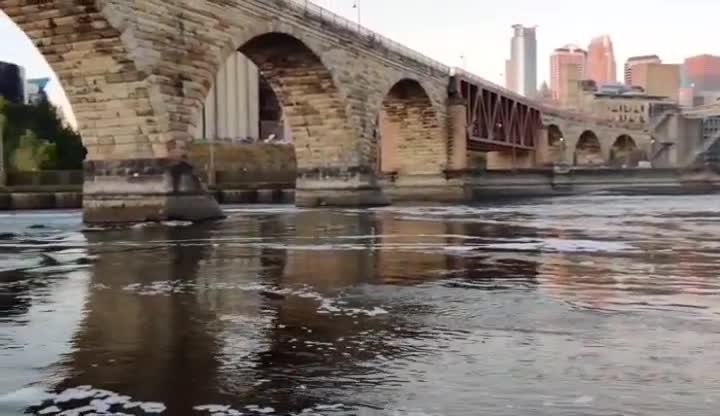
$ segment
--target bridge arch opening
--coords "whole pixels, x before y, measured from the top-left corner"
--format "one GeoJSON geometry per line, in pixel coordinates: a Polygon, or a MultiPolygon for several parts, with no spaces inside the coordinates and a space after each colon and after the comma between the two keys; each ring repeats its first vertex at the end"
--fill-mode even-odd
{"type": "Polygon", "coordinates": [[[558,162],[563,160],[564,156],[565,143],[565,139],[563,133],[559,127],[559,126],[552,124],[547,127],[548,158],[547,162],[552,163],[558,162]]]}
{"type": "Polygon", "coordinates": [[[330,70],[315,53],[301,40],[288,34],[271,32],[254,37],[239,47],[238,51],[256,65],[262,80],[265,84],[265,101],[272,104],[274,100],[280,107],[276,109],[283,121],[284,137],[289,136],[294,144],[298,173],[325,168],[338,168],[358,165],[356,135],[349,122],[344,98],[337,86],[330,70]]]}
{"type": "Polygon", "coordinates": [[[564,140],[564,136],[560,128],[556,125],[552,124],[553,125],[548,126],[548,143],[550,147],[559,147],[564,140]]]}
{"type": "Polygon", "coordinates": [[[595,166],[602,165],[605,163],[602,152],[602,147],[600,141],[594,131],[586,130],[581,135],[577,143],[574,154],[574,164],[577,166],[595,166]]]}
{"type": "Polygon", "coordinates": [[[611,148],[610,155],[610,164],[615,167],[636,167],[641,158],[637,144],[632,137],[626,134],[624,134],[617,137],[611,148]]]}
{"type": "Polygon", "coordinates": [[[447,160],[447,142],[443,137],[436,111],[429,96],[424,88],[418,81],[410,79],[402,79],[391,87],[382,101],[378,124],[379,138],[377,142],[378,156],[378,171],[383,174],[409,175],[442,173],[445,168],[447,160]]]}
{"type": "MultiPolygon", "coordinates": [[[[82,170],[87,151],[77,130],[78,124],[65,88],[68,82],[67,77],[62,77],[51,64],[57,62],[37,40],[32,40],[22,26],[16,25],[11,16],[6,16],[0,7],[0,31],[4,43],[10,45],[0,57],[0,138],[3,142],[1,148],[0,174],[8,173],[9,185],[13,185],[14,179],[29,180],[24,177],[32,171],[55,170],[82,170]]],[[[0,186],[4,185],[1,181],[6,178],[0,178],[0,186]]],[[[46,178],[61,177],[52,175],[46,178]]]]}

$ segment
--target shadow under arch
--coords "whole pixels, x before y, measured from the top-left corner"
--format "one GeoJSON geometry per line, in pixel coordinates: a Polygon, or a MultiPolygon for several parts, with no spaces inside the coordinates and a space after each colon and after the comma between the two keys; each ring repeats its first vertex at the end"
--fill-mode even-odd
{"type": "Polygon", "coordinates": [[[566,144],[566,140],[560,127],[555,124],[551,124],[546,128],[547,132],[547,146],[548,158],[545,163],[552,164],[564,160],[564,152],[566,144]]]}
{"type": "Polygon", "coordinates": [[[601,143],[596,134],[590,130],[586,130],[581,135],[576,145],[574,153],[574,165],[579,166],[596,166],[605,164],[603,156],[601,143]]]}
{"type": "Polygon", "coordinates": [[[642,158],[638,151],[638,147],[634,139],[630,135],[622,134],[615,140],[611,148],[610,155],[610,165],[617,167],[635,167],[642,158]]]}
{"type": "Polygon", "coordinates": [[[379,122],[379,137],[376,143],[378,150],[378,171],[383,174],[395,173],[399,175],[428,174],[441,174],[447,166],[447,139],[443,137],[437,112],[426,89],[416,80],[405,78],[395,83],[385,95],[380,107],[379,122]]]}

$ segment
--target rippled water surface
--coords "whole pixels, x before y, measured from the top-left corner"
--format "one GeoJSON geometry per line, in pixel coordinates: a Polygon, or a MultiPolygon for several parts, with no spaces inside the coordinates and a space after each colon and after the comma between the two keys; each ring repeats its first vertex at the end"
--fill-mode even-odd
{"type": "Polygon", "coordinates": [[[299,210],[290,206],[228,208],[229,218],[221,223],[201,225],[169,224],[118,230],[83,229],[78,211],[0,214],[0,415],[29,413],[48,414],[289,415],[717,415],[720,401],[720,197],[609,197],[597,196],[534,201],[495,206],[397,207],[369,210],[299,210]]]}

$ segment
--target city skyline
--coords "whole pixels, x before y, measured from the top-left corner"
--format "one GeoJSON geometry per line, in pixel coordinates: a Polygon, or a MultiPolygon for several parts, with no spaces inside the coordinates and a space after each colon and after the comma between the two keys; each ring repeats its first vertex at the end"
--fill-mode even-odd
{"type": "MultiPolygon", "coordinates": [[[[668,63],[682,63],[687,57],[706,53],[720,55],[720,49],[707,33],[706,27],[713,27],[712,17],[720,11],[720,4],[709,0],[663,1],[638,0],[634,2],[611,0],[591,18],[584,9],[572,10],[562,0],[548,0],[542,4],[529,0],[508,0],[500,6],[490,7],[471,0],[451,0],[442,8],[433,0],[406,1],[362,0],[362,24],[380,33],[451,66],[464,66],[470,71],[500,85],[505,84],[505,61],[508,57],[509,27],[519,23],[538,27],[538,85],[550,80],[548,60],[554,49],[564,44],[573,43],[586,47],[591,38],[602,33],[610,33],[615,41],[616,61],[623,64],[631,55],[656,54],[668,63]],[[652,19],[625,21],[617,19],[617,10],[623,10],[623,16],[642,15],[650,8],[654,13],[652,19]],[[412,18],[405,17],[412,2],[412,18]],[[674,27],[680,30],[666,31],[662,27],[674,27]],[[704,9],[705,13],[697,13],[698,8],[704,9]]],[[[26,66],[29,76],[40,77],[49,75],[48,67],[27,38],[0,12],[0,38],[8,41],[0,43],[0,58],[26,66]]],[[[317,3],[355,21],[359,15],[353,0],[318,0],[317,3]]],[[[50,96],[55,99],[61,95],[56,82],[51,82],[49,89],[50,96]]]]}

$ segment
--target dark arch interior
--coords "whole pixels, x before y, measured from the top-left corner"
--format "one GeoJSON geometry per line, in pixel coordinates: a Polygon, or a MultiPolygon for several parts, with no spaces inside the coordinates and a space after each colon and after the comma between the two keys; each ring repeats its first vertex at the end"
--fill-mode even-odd
{"type": "Polygon", "coordinates": [[[588,130],[582,133],[577,144],[574,157],[576,165],[600,165],[604,164],[602,152],[601,144],[597,136],[594,132],[588,130]]]}
{"type": "Polygon", "coordinates": [[[618,166],[632,167],[636,166],[642,157],[638,152],[638,148],[633,138],[628,135],[620,135],[615,141],[611,149],[610,161],[613,166],[618,166]]]}
{"type": "Polygon", "coordinates": [[[560,145],[562,141],[563,137],[563,133],[557,125],[550,125],[548,128],[548,142],[549,146],[554,147],[560,145]]]}

